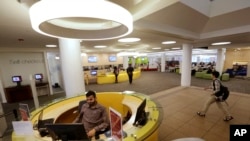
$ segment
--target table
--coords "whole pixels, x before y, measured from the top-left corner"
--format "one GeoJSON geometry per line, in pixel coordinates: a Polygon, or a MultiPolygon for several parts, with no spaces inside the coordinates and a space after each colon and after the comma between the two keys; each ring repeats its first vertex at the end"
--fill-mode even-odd
{"type": "Polygon", "coordinates": [[[49,87],[49,83],[45,82],[38,82],[40,83],[36,83],[37,96],[48,95],[50,94],[49,87]]]}
{"type": "Polygon", "coordinates": [[[5,89],[5,93],[6,99],[8,103],[21,102],[19,101],[29,100],[33,99],[32,92],[30,85],[22,85],[20,86],[16,86],[6,87],[5,89]]]}

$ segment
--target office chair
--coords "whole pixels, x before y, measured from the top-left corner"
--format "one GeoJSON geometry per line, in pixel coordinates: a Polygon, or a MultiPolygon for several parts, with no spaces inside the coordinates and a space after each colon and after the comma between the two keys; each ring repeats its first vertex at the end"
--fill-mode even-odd
{"type": "Polygon", "coordinates": [[[85,100],[83,100],[79,102],[78,107],[78,113],[82,112],[81,111],[81,109],[83,105],[84,104],[88,101],[85,100]]]}

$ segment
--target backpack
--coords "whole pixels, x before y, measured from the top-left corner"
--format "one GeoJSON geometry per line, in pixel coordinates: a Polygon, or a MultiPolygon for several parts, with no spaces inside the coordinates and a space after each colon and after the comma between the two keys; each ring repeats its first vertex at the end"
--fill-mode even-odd
{"type": "MultiPolygon", "coordinates": [[[[219,98],[219,101],[224,101],[228,98],[230,93],[228,89],[229,88],[223,85],[222,84],[219,80],[216,81],[219,81],[220,85],[220,92],[219,90],[216,94],[215,92],[215,96],[219,98]]],[[[213,80],[213,85],[215,90],[215,84],[213,80]]]]}

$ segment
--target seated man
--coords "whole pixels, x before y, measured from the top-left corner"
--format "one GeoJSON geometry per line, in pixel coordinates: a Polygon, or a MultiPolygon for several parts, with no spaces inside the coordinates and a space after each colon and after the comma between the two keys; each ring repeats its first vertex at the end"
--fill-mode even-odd
{"type": "Polygon", "coordinates": [[[212,73],[214,70],[212,66],[209,66],[207,70],[207,74],[212,74],[212,73]]]}
{"type": "Polygon", "coordinates": [[[80,112],[78,116],[74,121],[75,122],[76,122],[80,121],[84,126],[88,136],[89,136],[91,139],[94,135],[97,140],[99,138],[99,134],[105,131],[109,130],[109,120],[107,112],[104,106],[100,105],[97,101],[96,94],[94,91],[88,91],[86,95],[86,101],[88,101],[84,104],[83,104],[80,112]]]}

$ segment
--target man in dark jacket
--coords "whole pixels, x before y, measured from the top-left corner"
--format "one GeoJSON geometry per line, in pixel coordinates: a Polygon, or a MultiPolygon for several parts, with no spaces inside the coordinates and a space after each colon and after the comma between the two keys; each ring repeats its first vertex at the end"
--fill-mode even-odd
{"type": "Polygon", "coordinates": [[[129,78],[129,82],[131,85],[133,78],[133,73],[134,69],[130,63],[128,68],[127,69],[127,73],[129,78]]]}

